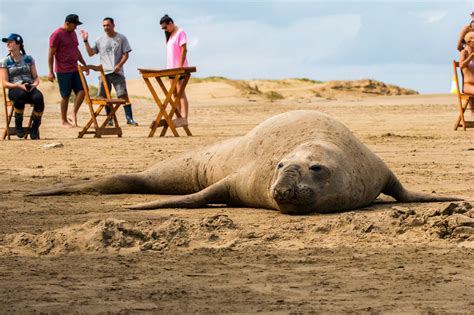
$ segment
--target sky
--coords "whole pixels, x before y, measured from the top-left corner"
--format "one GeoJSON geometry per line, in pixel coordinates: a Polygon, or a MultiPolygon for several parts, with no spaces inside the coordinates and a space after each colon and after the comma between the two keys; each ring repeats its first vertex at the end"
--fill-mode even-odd
{"type": "MultiPolygon", "coordinates": [[[[217,0],[192,1],[130,0],[96,1],[0,0],[0,35],[3,37],[12,32],[23,36],[27,53],[34,57],[40,75],[48,75],[47,54],[50,34],[64,22],[65,16],[71,13],[78,14],[83,24],[77,30],[81,50],[86,61],[91,64],[99,64],[99,56],[87,57],[79,32],[82,28],[89,32],[90,42],[103,35],[102,19],[107,16],[114,17],[117,31],[127,36],[133,50],[125,66],[126,79],[139,79],[137,68],[165,68],[166,62],[165,38],[159,24],[160,19],[165,13],[172,17],[176,25],[186,31],[188,42],[188,63],[197,67],[196,77],[221,76],[233,79],[269,79],[306,78],[323,81],[338,80],[373,79],[417,90],[421,93],[449,93],[453,74],[452,59],[460,59],[456,44],[461,28],[470,22],[470,14],[474,9],[474,1],[381,0],[377,1],[282,0],[238,1],[217,0]]],[[[0,55],[4,57],[8,53],[5,44],[1,43],[0,55]]]]}

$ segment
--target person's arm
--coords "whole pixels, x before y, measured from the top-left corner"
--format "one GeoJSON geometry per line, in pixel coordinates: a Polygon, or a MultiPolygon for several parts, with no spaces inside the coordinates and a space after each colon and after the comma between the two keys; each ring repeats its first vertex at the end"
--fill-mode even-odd
{"type": "Polygon", "coordinates": [[[124,53],[123,53],[119,62],[115,67],[114,70],[115,73],[118,73],[128,59],[129,58],[129,54],[130,53],[126,52],[124,53]]]}
{"type": "Polygon", "coordinates": [[[27,91],[26,84],[14,84],[10,82],[9,81],[7,68],[0,68],[0,79],[4,87],[8,89],[17,88],[19,88],[25,91],[27,91]]]}
{"type": "Polygon", "coordinates": [[[49,47],[48,56],[48,62],[49,70],[48,79],[50,82],[54,82],[55,78],[54,71],[53,72],[54,57],[56,53],[56,48],[54,47],[49,47]]]}
{"type": "Polygon", "coordinates": [[[87,65],[80,51],[79,50],[78,58],[79,62],[84,66],[88,66],[87,65]]]}
{"type": "Polygon", "coordinates": [[[180,46],[181,51],[180,54],[180,67],[183,67],[184,63],[185,59],[186,61],[187,49],[186,44],[184,44],[180,46]]]}
{"type": "Polygon", "coordinates": [[[87,31],[83,30],[81,30],[81,36],[84,42],[86,50],[89,56],[91,57],[96,54],[90,45],[88,41],[88,35],[87,31]]]}
{"type": "Polygon", "coordinates": [[[89,75],[89,67],[86,63],[79,49],[80,48],[77,48],[79,53],[78,55],[78,59],[81,64],[85,67],[86,67],[85,73],[87,74],[85,75],[89,75]]]}
{"type": "Polygon", "coordinates": [[[32,85],[35,89],[40,83],[40,80],[38,75],[35,63],[34,62],[31,66],[31,71],[32,77],[34,81],[33,81],[32,85]]]}
{"type": "Polygon", "coordinates": [[[458,51],[462,51],[463,49],[463,43],[465,35],[468,33],[469,27],[470,26],[466,26],[462,28],[457,44],[457,49],[458,51]]]}
{"type": "Polygon", "coordinates": [[[462,69],[468,66],[469,62],[474,59],[474,53],[468,54],[470,53],[466,50],[462,50],[460,54],[460,61],[459,59],[460,68],[462,69]]]}

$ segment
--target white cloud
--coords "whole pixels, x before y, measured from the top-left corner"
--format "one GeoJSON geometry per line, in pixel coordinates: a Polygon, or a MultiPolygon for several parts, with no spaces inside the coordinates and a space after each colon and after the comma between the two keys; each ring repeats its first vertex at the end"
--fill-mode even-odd
{"type": "Polygon", "coordinates": [[[414,14],[424,22],[429,24],[431,23],[435,23],[441,21],[447,14],[447,12],[445,11],[425,11],[414,14]]]}
{"type": "Polygon", "coordinates": [[[286,26],[273,25],[253,20],[248,20],[217,22],[210,24],[199,23],[195,25],[187,24],[188,39],[193,47],[189,53],[190,62],[195,64],[207,75],[214,75],[223,74],[236,78],[285,76],[289,69],[296,68],[303,68],[322,61],[328,57],[332,57],[351,42],[355,41],[361,26],[361,18],[357,15],[333,15],[323,17],[307,18],[295,21],[286,26]],[[197,41],[192,40],[197,37],[197,41]]]}

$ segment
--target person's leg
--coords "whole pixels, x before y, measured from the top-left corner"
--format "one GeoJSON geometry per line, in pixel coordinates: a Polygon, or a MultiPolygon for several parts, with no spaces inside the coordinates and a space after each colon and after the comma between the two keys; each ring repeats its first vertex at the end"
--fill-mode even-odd
{"type": "Polygon", "coordinates": [[[68,107],[69,100],[72,89],[71,77],[71,73],[57,73],[57,79],[61,96],[61,123],[62,127],[72,127],[72,126],[68,121],[67,117],[68,107]]]}
{"type": "MultiPolygon", "coordinates": [[[[181,126],[187,126],[188,122],[188,107],[189,107],[187,98],[185,92],[184,90],[180,98],[180,106],[179,110],[182,117],[181,123],[180,121],[181,126]]],[[[177,88],[178,93],[180,92],[183,87],[184,79],[180,79],[178,83],[177,88]]]]}
{"type": "MultiPolygon", "coordinates": [[[[133,119],[133,115],[132,106],[131,104],[127,105],[123,105],[126,118],[127,124],[131,126],[138,126],[138,123],[133,119]]],[[[120,98],[125,100],[129,103],[131,103],[127,94],[124,95],[120,96],[120,98]]]]}
{"type": "MultiPolygon", "coordinates": [[[[98,96],[101,98],[107,98],[107,95],[102,81],[102,77],[100,75],[98,79],[99,79],[98,96]]],[[[110,74],[108,74],[106,75],[105,75],[107,87],[110,93],[111,90],[110,74]]],[[[107,105],[105,108],[106,113],[108,114],[110,113],[110,109],[107,105]]],[[[113,122],[114,123],[111,119],[108,123],[109,126],[113,126],[113,122]]]]}
{"type": "MultiPolygon", "coordinates": [[[[113,85],[115,90],[118,97],[127,101],[127,103],[130,103],[130,98],[129,100],[128,93],[126,86],[126,81],[124,76],[120,74],[114,74],[114,76],[112,82],[113,85]]],[[[133,118],[132,106],[131,107],[131,104],[127,105],[123,105],[126,119],[126,123],[131,126],[138,126],[138,123],[135,122],[133,118]]]]}
{"type": "MultiPolygon", "coordinates": [[[[100,81],[98,92],[99,97],[103,98],[107,98],[106,92],[103,84],[101,76],[99,76],[99,83],[100,81]]],[[[111,82],[110,76],[114,74],[108,74],[106,75],[105,75],[107,87],[110,93],[112,87],[111,82]]],[[[109,107],[105,107],[106,112],[107,114],[110,113],[110,109],[109,107]]]]}
{"type": "MultiPolygon", "coordinates": [[[[464,85],[463,92],[466,93],[470,94],[474,94],[474,84],[465,83],[464,85]]],[[[470,109],[471,113],[471,119],[474,120],[474,99],[470,98],[472,99],[469,99],[468,107],[466,108],[470,109]]]]}
{"type": "Polygon", "coordinates": [[[13,102],[15,115],[15,128],[17,137],[22,138],[24,137],[24,130],[22,125],[23,121],[23,115],[26,99],[26,92],[23,90],[19,88],[13,88],[15,89],[10,89],[8,95],[10,100],[13,102]]]}
{"type": "Polygon", "coordinates": [[[71,114],[71,121],[73,126],[76,127],[78,126],[77,121],[77,114],[81,105],[82,105],[83,101],[85,97],[85,93],[83,89],[82,83],[78,72],[73,72],[71,78],[71,82],[73,91],[75,92],[76,96],[72,113],[71,114]]]}
{"type": "Polygon", "coordinates": [[[37,89],[35,89],[29,93],[28,94],[29,101],[33,104],[32,121],[32,123],[30,135],[31,139],[35,140],[36,139],[40,139],[39,126],[40,128],[41,122],[41,121],[44,109],[44,101],[43,94],[37,89]]]}

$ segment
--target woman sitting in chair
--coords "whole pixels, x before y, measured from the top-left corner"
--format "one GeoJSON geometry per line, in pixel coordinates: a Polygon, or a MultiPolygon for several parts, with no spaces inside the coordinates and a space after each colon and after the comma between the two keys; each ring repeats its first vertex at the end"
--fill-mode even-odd
{"type": "Polygon", "coordinates": [[[30,135],[31,139],[40,139],[39,128],[44,108],[44,102],[42,93],[37,88],[40,82],[34,60],[31,56],[26,54],[23,44],[23,40],[21,36],[17,34],[12,33],[1,40],[5,42],[9,53],[6,57],[0,60],[0,78],[5,88],[9,89],[8,95],[9,99],[13,102],[15,114],[15,123],[16,135],[20,138],[25,138],[25,133],[22,125],[24,108],[26,103],[33,104],[32,123],[30,135]]]}
{"type": "MultiPolygon", "coordinates": [[[[460,52],[460,57],[459,62],[463,75],[463,92],[469,94],[474,94],[474,32],[470,32],[465,35],[464,39],[466,43],[466,47],[460,52]]],[[[471,116],[474,121],[474,100],[470,99],[469,103],[469,107],[471,111],[471,116]]]]}

